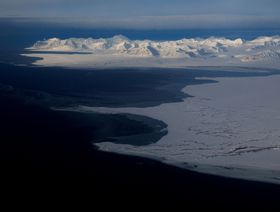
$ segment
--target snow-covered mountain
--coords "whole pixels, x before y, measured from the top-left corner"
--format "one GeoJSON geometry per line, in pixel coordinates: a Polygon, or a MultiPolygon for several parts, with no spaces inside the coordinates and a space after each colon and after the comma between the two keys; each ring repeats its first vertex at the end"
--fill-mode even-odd
{"type": "Polygon", "coordinates": [[[216,57],[220,58],[233,57],[238,58],[243,61],[261,60],[268,57],[280,58],[280,36],[268,37],[261,37],[251,41],[247,41],[240,39],[232,40],[224,38],[217,38],[213,37],[206,39],[183,39],[175,41],[162,41],[140,40],[131,40],[121,35],[106,39],[95,39],[89,38],[85,39],[81,38],[71,38],[63,40],[55,38],[37,42],[29,49],[35,51],[55,51],[78,52],[88,52],[99,55],[127,55],[143,57],[175,57],[198,58],[216,57]]]}
{"type": "Polygon", "coordinates": [[[33,56],[43,58],[42,60],[38,60],[34,64],[46,65],[65,66],[98,67],[96,66],[105,67],[110,66],[115,67],[119,66],[164,67],[209,66],[239,66],[269,68],[280,68],[280,36],[262,37],[252,40],[248,40],[238,39],[232,40],[224,38],[211,37],[206,39],[184,39],[173,41],[132,40],[122,35],[118,35],[111,38],[102,38],[98,39],[88,38],[73,38],[65,39],[53,38],[46,40],[36,42],[31,48],[26,48],[31,52],[25,56],[33,56]],[[56,54],[56,52],[68,52],[72,54],[56,54]],[[74,53],[86,53],[90,54],[73,54],[74,53]]]}

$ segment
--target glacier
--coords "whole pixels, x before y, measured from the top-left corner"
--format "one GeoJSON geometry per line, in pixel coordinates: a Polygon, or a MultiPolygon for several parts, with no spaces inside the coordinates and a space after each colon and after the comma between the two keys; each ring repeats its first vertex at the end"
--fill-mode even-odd
{"type": "Polygon", "coordinates": [[[74,66],[87,67],[117,67],[122,66],[169,67],[206,66],[236,66],[278,68],[280,64],[280,36],[265,36],[257,38],[253,40],[246,40],[239,38],[234,40],[212,37],[205,39],[198,38],[184,39],[173,41],[132,40],[122,35],[118,35],[111,38],[102,38],[98,39],[88,38],[73,38],[65,39],[53,38],[37,42],[31,47],[27,48],[28,52],[23,55],[43,58],[34,63],[38,65],[74,66]],[[63,51],[65,54],[55,54],[63,51]]]}

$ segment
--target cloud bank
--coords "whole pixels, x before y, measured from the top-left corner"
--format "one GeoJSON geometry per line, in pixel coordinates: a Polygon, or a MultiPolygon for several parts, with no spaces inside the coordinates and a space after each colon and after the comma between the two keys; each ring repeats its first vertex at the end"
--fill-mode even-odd
{"type": "Polygon", "coordinates": [[[259,27],[280,27],[280,14],[279,16],[280,1],[276,0],[214,0],[210,1],[206,0],[175,0],[171,1],[167,0],[144,0],[140,1],[132,0],[58,0],[10,0],[8,1],[0,1],[0,11],[1,17],[17,17],[21,19],[25,17],[37,18],[31,21],[53,22],[61,24],[71,24],[73,27],[79,25],[88,27],[111,28],[163,29],[167,28],[171,29],[192,28],[200,28],[259,27]]]}
{"type": "Polygon", "coordinates": [[[56,18],[7,18],[4,20],[19,24],[46,24],[71,27],[76,28],[88,28],[111,29],[159,29],[157,30],[164,29],[230,29],[234,28],[243,29],[263,29],[280,28],[280,17],[274,16],[250,16],[242,15],[238,16],[232,15],[181,15],[177,16],[144,16],[125,18],[104,19],[99,17],[75,18],[64,17],[56,18]]]}

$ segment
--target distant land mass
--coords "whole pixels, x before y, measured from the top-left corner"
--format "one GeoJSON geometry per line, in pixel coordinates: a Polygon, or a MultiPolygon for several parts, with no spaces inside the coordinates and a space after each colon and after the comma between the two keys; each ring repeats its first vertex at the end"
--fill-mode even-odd
{"type": "Polygon", "coordinates": [[[26,49],[30,51],[24,56],[29,56],[43,58],[33,63],[38,65],[55,66],[108,67],[132,66],[149,67],[176,67],[199,66],[236,66],[249,67],[272,68],[278,69],[280,61],[280,36],[265,36],[259,37],[253,40],[246,40],[239,38],[233,40],[221,37],[211,37],[206,39],[196,38],[167,41],[137,40],[131,40],[122,35],[118,35],[111,38],[102,38],[98,39],[88,38],[73,38],[65,39],[53,38],[37,42],[31,47],[26,49]]]}

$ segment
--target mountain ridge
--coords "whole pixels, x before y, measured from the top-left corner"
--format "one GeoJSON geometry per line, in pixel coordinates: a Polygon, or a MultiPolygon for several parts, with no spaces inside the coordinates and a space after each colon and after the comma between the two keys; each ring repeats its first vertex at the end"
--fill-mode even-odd
{"type": "Polygon", "coordinates": [[[219,58],[229,58],[233,57],[239,59],[244,62],[249,61],[261,60],[267,57],[276,57],[280,59],[280,36],[270,36],[272,37],[265,36],[249,41],[239,38],[232,40],[222,37],[218,38],[214,37],[210,37],[206,39],[196,38],[192,38],[188,39],[184,38],[180,40],[170,41],[135,40],[131,40],[123,35],[117,35],[110,38],[101,38],[97,39],[89,38],[73,38],[65,39],[53,38],[37,42],[31,47],[26,49],[33,51],[53,51],[76,52],[87,52],[98,55],[116,55],[127,56],[146,57],[181,58],[206,58],[210,57],[219,58]]]}

